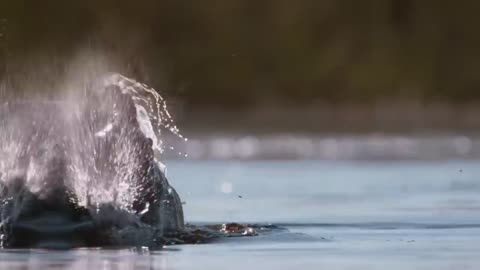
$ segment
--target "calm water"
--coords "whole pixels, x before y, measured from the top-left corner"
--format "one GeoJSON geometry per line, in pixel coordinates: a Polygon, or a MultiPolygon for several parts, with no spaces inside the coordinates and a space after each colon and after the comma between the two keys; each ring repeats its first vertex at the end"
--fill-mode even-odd
{"type": "Polygon", "coordinates": [[[332,161],[250,162],[218,162],[176,161],[168,163],[168,176],[185,202],[185,212],[187,221],[195,224],[229,222],[273,223],[289,229],[276,231],[251,238],[233,238],[210,244],[200,245],[174,246],[161,251],[151,251],[139,249],[105,250],[41,251],[37,250],[27,251],[4,250],[0,255],[0,269],[213,269],[438,269],[480,269],[480,195],[480,161],[406,162],[336,162],[332,161]]]}

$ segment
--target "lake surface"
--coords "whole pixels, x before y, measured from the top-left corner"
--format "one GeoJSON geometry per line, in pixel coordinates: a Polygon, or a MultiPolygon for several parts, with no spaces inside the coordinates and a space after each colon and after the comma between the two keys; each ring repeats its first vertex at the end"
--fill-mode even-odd
{"type": "Polygon", "coordinates": [[[231,222],[272,223],[288,230],[276,230],[253,237],[223,239],[212,244],[173,246],[157,252],[140,248],[112,250],[84,249],[67,251],[7,250],[0,252],[0,269],[230,269],[429,269],[480,269],[480,255],[480,161],[402,162],[292,161],[167,161],[167,175],[185,202],[186,222],[197,224],[231,222]]]}

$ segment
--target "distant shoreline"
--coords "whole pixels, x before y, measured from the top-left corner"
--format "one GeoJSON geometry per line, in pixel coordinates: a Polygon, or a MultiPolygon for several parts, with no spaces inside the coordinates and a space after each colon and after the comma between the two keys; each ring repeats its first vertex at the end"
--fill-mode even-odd
{"type": "Polygon", "coordinates": [[[173,150],[167,147],[164,157],[168,159],[203,160],[333,160],[356,161],[398,161],[415,160],[419,161],[450,160],[480,160],[480,136],[450,135],[430,135],[426,136],[410,135],[389,135],[379,134],[347,135],[343,134],[317,135],[282,134],[272,135],[224,135],[212,134],[208,135],[186,134],[190,136],[188,142],[180,142],[167,136],[163,140],[167,146],[174,146],[173,150]],[[178,155],[179,151],[188,155],[178,155]]]}

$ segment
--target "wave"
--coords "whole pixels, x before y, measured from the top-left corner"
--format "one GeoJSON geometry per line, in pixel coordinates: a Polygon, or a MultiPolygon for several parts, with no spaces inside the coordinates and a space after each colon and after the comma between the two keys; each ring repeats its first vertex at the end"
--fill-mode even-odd
{"type": "Polygon", "coordinates": [[[408,229],[423,230],[448,229],[475,229],[480,228],[480,223],[436,223],[403,223],[391,222],[393,223],[385,222],[368,222],[366,223],[280,223],[273,225],[269,225],[279,228],[323,228],[333,229],[338,228],[343,228],[373,230],[404,230],[408,229]]]}

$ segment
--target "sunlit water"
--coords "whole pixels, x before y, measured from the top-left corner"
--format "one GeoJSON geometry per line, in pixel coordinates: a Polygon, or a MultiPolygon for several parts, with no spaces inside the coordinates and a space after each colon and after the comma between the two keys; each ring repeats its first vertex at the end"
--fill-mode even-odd
{"type": "Polygon", "coordinates": [[[480,234],[480,167],[476,161],[413,162],[369,162],[275,161],[239,162],[173,161],[167,162],[169,178],[185,202],[185,213],[187,221],[195,224],[212,223],[227,221],[273,223],[289,229],[275,231],[254,237],[224,239],[210,244],[174,246],[158,251],[140,249],[48,251],[23,251],[5,250],[0,253],[0,269],[240,269],[474,269],[480,268],[479,246],[480,234]]]}

